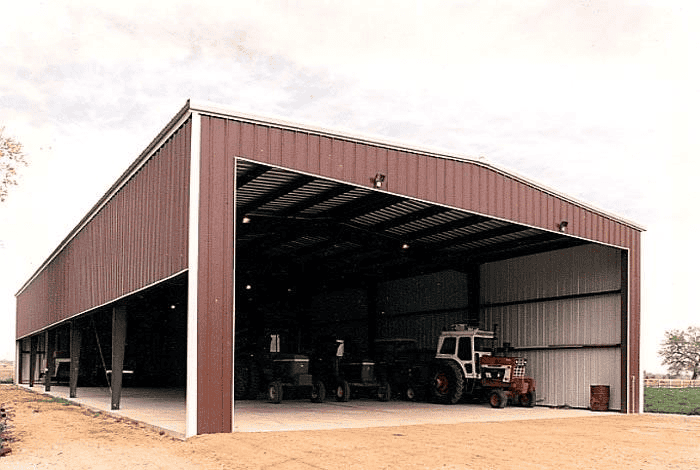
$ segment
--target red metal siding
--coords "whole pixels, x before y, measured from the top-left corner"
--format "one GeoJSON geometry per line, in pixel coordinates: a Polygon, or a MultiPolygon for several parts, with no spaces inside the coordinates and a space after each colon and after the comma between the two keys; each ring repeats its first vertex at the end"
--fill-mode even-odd
{"type": "MultiPolygon", "coordinates": [[[[240,123],[234,119],[204,118],[203,127],[213,134],[206,138],[215,140],[214,134],[240,135],[240,140],[229,139],[225,149],[220,149],[228,165],[230,159],[241,156],[264,163],[279,165],[293,170],[372,188],[372,179],[377,172],[387,176],[383,189],[389,192],[434,203],[445,204],[465,210],[548,230],[558,230],[558,225],[563,219],[568,221],[567,234],[629,249],[630,268],[629,279],[629,318],[624,320],[623,330],[627,330],[629,321],[630,339],[629,349],[624,351],[626,362],[629,357],[630,374],[639,377],[639,247],[640,231],[634,228],[539,188],[527,182],[494,169],[474,162],[445,159],[408,150],[353,141],[341,137],[258,124],[240,123]]],[[[211,207],[208,213],[221,218],[211,207]]],[[[637,403],[631,410],[639,410],[637,403]]],[[[203,144],[207,144],[203,133],[203,144]]]]}
{"type": "MultiPolygon", "coordinates": [[[[626,230],[629,234],[630,251],[629,252],[629,262],[630,266],[629,275],[629,348],[626,353],[629,360],[629,375],[636,378],[635,386],[639,386],[640,374],[640,322],[641,300],[641,258],[640,254],[641,250],[641,233],[628,228],[626,230]]],[[[639,412],[640,407],[639,395],[635,389],[632,397],[633,401],[630,407],[625,410],[629,412],[639,412]]]]}
{"type": "Polygon", "coordinates": [[[376,173],[386,174],[384,190],[397,194],[441,204],[448,204],[458,208],[548,230],[556,230],[560,220],[568,220],[567,232],[572,235],[608,244],[627,247],[620,239],[620,231],[625,225],[525,182],[501,173],[495,169],[469,161],[448,160],[415,152],[356,142],[338,137],[219,118],[210,119],[222,121],[224,132],[240,134],[240,139],[226,148],[227,156],[234,156],[282,166],[290,169],[367,187],[372,187],[372,179],[376,173]]]}
{"type": "Polygon", "coordinates": [[[55,256],[17,296],[17,324],[16,333],[19,338],[138,290],[185,269],[187,265],[187,251],[190,126],[186,124],[135,174],[55,256]]]}
{"type": "Polygon", "coordinates": [[[250,143],[254,134],[250,126],[231,125],[218,119],[211,119],[204,117],[202,121],[200,172],[198,286],[197,325],[197,382],[198,386],[197,407],[197,434],[232,431],[232,397],[233,343],[234,227],[235,160],[227,152],[231,148],[252,150],[250,143]]]}

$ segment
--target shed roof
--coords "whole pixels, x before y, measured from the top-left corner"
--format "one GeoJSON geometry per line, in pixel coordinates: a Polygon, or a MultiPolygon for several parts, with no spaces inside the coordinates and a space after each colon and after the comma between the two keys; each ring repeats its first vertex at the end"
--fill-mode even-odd
{"type": "MultiPolygon", "coordinates": [[[[319,178],[306,180],[308,197],[320,197],[322,190],[354,191],[353,197],[365,196],[364,209],[358,211],[354,220],[345,222],[345,227],[357,237],[371,225],[381,228],[381,234],[374,230],[373,243],[377,243],[380,238],[391,238],[418,241],[424,245],[440,246],[446,249],[445,253],[461,249],[465,256],[473,256],[475,248],[483,251],[484,240],[493,245],[490,256],[480,255],[482,261],[499,258],[509,253],[536,251],[557,246],[569,246],[582,243],[574,238],[561,236],[532,228],[517,227],[505,221],[468,214],[447,208],[437,209],[419,201],[399,201],[396,196],[389,205],[390,194],[376,194],[363,188],[350,188],[337,182],[329,182],[319,178]],[[436,224],[432,227],[418,227],[429,219],[436,224]],[[411,234],[400,234],[410,224],[415,231],[411,234]]],[[[567,195],[483,158],[474,158],[435,148],[416,146],[390,140],[383,137],[327,128],[316,125],[291,122],[279,117],[243,113],[229,107],[209,102],[188,100],[187,102],[119,178],[105,193],[19,290],[16,295],[20,294],[32,281],[70,242],[182,124],[194,113],[324,136],[437,158],[467,162],[498,173],[564,201],[580,207],[637,231],[645,231],[644,227],[634,222],[567,195]]],[[[284,180],[296,177],[279,168],[264,168],[254,162],[241,161],[238,178],[244,178],[266,173],[265,179],[247,187],[239,186],[239,199],[244,205],[241,210],[257,211],[256,217],[267,217],[268,228],[279,210],[274,207],[275,202],[295,197],[294,190],[284,186],[284,180]],[[261,198],[267,198],[266,207],[260,206],[261,198]]],[[[342,196],[322,198],[315,203],[316,210],[323,210],[323,204],[341,204],[342,196]]],[[[243,229],[240,235],[243,243],[247,243],[256,235],[243,229]]],[[[303,251],[304,240],[297,240],[295,247],[303,251]]],[[[301,213],[287,216],[288,222],[295,217],[305,216],[301,213]]],[[[314,210],[309,206],[305,211],[314,210]]]]}

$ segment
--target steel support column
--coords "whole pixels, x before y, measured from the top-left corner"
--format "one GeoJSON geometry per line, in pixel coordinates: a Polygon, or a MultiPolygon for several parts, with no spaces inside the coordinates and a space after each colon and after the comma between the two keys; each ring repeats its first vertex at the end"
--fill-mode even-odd
{"type": "Polygon", "coordinates": [[[32,387],[34,386],[35,377],[36,373],[36,365],[37,349],[38,337],[33,335],[30,339],[30,369],[29,386],[32,387]]]}
{"type": "Polygon", "coordinates": [[[45,391],[51,391],[51,379],[55,373],[55,361],[54,357],[55,345],[55,331],[47,330],[45,334],[46,363],[46,367],[44,381],[45,391]]]}
{"type": "Polygon", "coordinates": [[[112,369],[111,380],[111,410],[120,410],[120,403],[122,388],[123,367],[127,325],[127,311],[125,306],[118,306],[113,308],[112,321],[112,358],[111,365],[112,369]]]}
{"type": "Polygon", "coordinates": [[[76,398],[77,394],[77,386],[79,371],[79,366],[81,343],[81,331],[76,321],[71,321],[70,326],[70,364],[69,387],[69,394],[70,398],[76,398]]]}

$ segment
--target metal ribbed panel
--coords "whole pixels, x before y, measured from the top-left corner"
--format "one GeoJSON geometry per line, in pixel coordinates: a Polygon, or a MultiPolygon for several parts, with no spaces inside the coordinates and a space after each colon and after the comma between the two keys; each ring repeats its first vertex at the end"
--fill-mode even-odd
{"type": "Polygon", "coordinates": [[[536,379],[538,404],[550,406],[568,406],[578,408],[588,408],[590,404],[590,385],[610,385],[610,398],[609,407],[613,410],[620,410],[622,393],[621,378],[618,368],[621,358],[621,351],[619,347],[614,349],[583,350],[524,351],[517,354],[528,359],[527,374],[532,376],[536,379]]]}
{"type": "Polygon", "coordinates": [[[202,118],[199,187],[199,209],[196,277],[197,281],[196,317],[197,359],[197,433],[228,432],[232,431],[232,397],[234,301],[233,297],[234,275],[234,216],[236,180],[235,159],[224,157],[226,148],[234,142],[238,143],[248,137],[240,135],[241,128],[225,126],[224,121],[202,118]]]}
{"type": "Polygon", "coordinates": [[[538,397],[545,405],[587,408],[589,404],[590,385],[611,385],[611,409],[621,409],[624,392],[621,379],[625,372],[620,370],[624,339],[622,324],[621,259],[620,251],[613,248],[590,245],[483,265],[481,270],[482,300],[482,328],[491,329],[498,325],[499,341],[510,343],[516,350],[516,354],[529,358],[529,370],[538,382],[538,397]]]}
{"type": "Polygon", "coordinates": [[[591,297],[564,299],[542,302],[482,308],[484,325],[488,328],[493,328],[494,323],[499,326],[501,341],[509,342],[514,347],[543,347],[567,345],[584,345],[619,344],[621,340],[620,319],[620,297],[618,293],[591,297]]]}
{"type": "Polygon", "coordinates": [[[438,336],[442,330],[456,323],[464,323],[468,321],[468,308],[467,275],[456,271],[445,271],[437,273],[383,283],[379,286],[377,306],[379,312],[378,337],[395,337],[412,338],[418,341],[419,348],[434,349],[438,336]]]}
{"type": "MultiPolygon", "coordinates": [[[[384,222],[393,218],[411,214],[428,206],[415,201],[407,200],[406,201],[402,201],[389,207],[360,216],[352,219],[352,222],[361,225],[370,226],[384,222]]],[[[387,233],[399,233],[394,230],[387,230],[387,233]]]]}
{"type": "Polygon", "coordinates": [[[185,125],[113,196],[18,296],[17,335],[20,337],[133,292],[185,269],[187,265],[187,218],[189,175],[189,125],[185,125]]]}
{"type": "Polygon", "coordinates": [[[485,264],[482,268],[482,279],[491,281],[482,283],[482,303],[486,304],[527,300],[550,297],[616,290],[620,289],[620,251],[611,247],[587,245],[579,247],[508,260],[496,263],[485,264]]]}
{"type": "MultiPolygon", "coordinates": [[[[624,318],[622,369],[630,368],[630,374],[639,376],[639,340],[640,292],[639,229],[553,193],[521,178],[475,162],[441,158],[408,149],[397,149],[391,146],[353,142],[351,138],[291,129],[257,126],[259,130],[252,133],[258,150],[252,158],[262,163],[281,164],[289,169],[335,179],[359,186],[372,187],[372,176],[380,172],[387,177],[382,190],[416,199],[554,232],[558,231],[558,224],[565,219],[568,223],[567,233],[573,236],[630,249],[629,298],[622,311],[629,307],[630,319],[624,318]],[[629,322],[629,339],[626,329],[629,322]]],[[[515,265],[510,275],[501,277],[502,284],[490,286],[485,302],[495,302],[514,293],[521,298],[543,297],[602,289],[619,288],[619,279],[589,277],[581,280],[574,271],[552,274],[560,270],[554,262],[541,262],[536,277],[540,281],[520,286],[518,272],[533,273],[515,265]],[[553,276],[557,279],[553,285],[550,281],[553,276]]],[[[419,227],[401,226],[390,229],[392,234],[403,237],[419,227]]],[[[591,268],[586,259],[581,258],[575,261],[565,259],[563,266],[579,264],[585,270],[591,268]]],[[[239,147],[230,148],[230,156],[253,155],[239,147]]],[[[622,382],[622,408],[626,409],[626,383],[622,382]]],[[[515,240],[519,235],[511,234],[508,239],[515,240]]],[[[230,120],[231,126],[240,125],[230,120]]]]}

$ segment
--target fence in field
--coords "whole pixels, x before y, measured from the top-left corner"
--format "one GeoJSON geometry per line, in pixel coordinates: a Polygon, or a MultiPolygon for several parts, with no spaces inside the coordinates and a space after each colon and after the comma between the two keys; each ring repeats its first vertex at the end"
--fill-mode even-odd
{"type": "Polygon", "coordinates": [[[700,387],[700,380],[672,379],[654,379],[648,378],[644,380],[644,384],[646,387],[661,388],[696,388],[700,387]]]}

